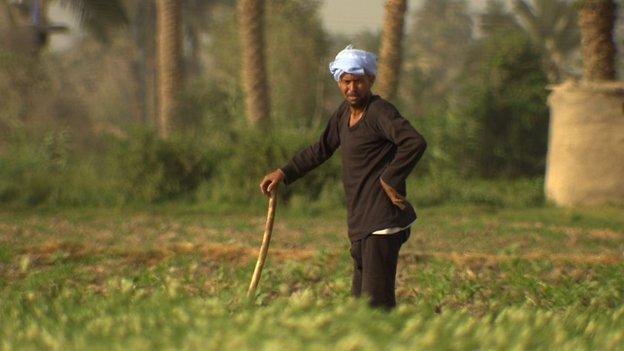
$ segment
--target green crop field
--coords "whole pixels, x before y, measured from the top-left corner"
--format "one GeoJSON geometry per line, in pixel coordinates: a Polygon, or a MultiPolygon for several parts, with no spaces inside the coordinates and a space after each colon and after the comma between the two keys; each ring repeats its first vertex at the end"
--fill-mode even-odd
{"type": "Polygon", "coordinates": [[[332,350],[418,350],[492,349],[497,350],[614,350],[624,348],[624,210],[620,207],[569,210],[546,207],[518,209],[483,206],[446,206],[423,208],[410,238],[401,251],[397,284],[398,308],[389,313],[369,309],[364,302],[349,298],[351,266],[343,211],[305,214],[278,210],[271,248],[255,302],[247,303],[245,296],[261,240],[265,217],[261,214],[208,214],[196,209],[172,208],[149,210],[0,211],[0,350],[26,349],[61,350],[85,349],[120,350],[186,349],[227,350],[332,350]]]}

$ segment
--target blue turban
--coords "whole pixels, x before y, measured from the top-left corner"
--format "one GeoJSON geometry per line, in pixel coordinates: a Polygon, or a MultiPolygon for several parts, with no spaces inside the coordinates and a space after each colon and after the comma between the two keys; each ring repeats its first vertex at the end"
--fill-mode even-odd
{"type": "Polygon", "coordinates": [[[353,49],[353,45],[348,45],[347,47],[337,54],[334,61],[329,64],[329,69],[335,80],[339,81],[343,73],[346,73],[358,75],[362,75],[367,74],[375,76],[377,69],[377,58],[375,54],[363,50],[353,49]]]}

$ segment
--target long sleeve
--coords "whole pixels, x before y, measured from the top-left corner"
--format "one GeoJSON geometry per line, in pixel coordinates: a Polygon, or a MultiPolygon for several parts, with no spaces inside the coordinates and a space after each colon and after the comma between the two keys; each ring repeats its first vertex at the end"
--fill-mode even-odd
{"type": "Polygon", "coordinates": [[[331,117],[324,131],[317,142],[309,146],[296,154],[287,164],[280,168],[285,174],[284,182],[287,186],[321,164],[332,156],[336,149],[340,146],[339,125],[339,120],[342,113],[343,109],[339,108],[331,117]]]}
{"type": "Polygon", "coordinates": [[[377,126],[384,137],[396,145],[397,149],[394,158],[388,165],[381,176],[383,181],[395,189],[399,189],[422,156],[427,146],[426,141],[423,136],[414,129],[413,126],[394,109],[389,109],[378,115],[377,126]]]}

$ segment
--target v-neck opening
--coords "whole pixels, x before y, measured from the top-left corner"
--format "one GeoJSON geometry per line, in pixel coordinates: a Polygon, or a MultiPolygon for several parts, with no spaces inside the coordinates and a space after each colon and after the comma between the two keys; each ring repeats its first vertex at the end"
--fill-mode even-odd
{"type": "Polygon", "coordinates": [[[371,95],[366,106],[362,115],[358,121],[352,126],[350,124],[351,115],[351,111],[350,108],[347,109],[348,113],[347,123],[347,127],[349,131],[353,131],[354,130],[362,123],[368,112],[369,107],[372,102],[374,96],[372,95],[371,95]]]}

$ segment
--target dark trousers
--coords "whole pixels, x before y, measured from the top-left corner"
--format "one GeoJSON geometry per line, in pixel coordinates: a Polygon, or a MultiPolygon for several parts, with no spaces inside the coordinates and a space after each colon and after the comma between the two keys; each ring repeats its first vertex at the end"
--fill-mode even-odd
{"type": "Polygon", "coordinates": [[[371,306],[389,309],[394,308],[396,304],[395,291],[395,281],[399,250],[402,245],[410,237],[410,228],[397,233],[386,235],[371,234],[364,238],[351,243],[351,247],[350,252],[354,262],[354,267],[351,294],[356,297],[361,297],[363,294],[369,301],[371,306]]]}

